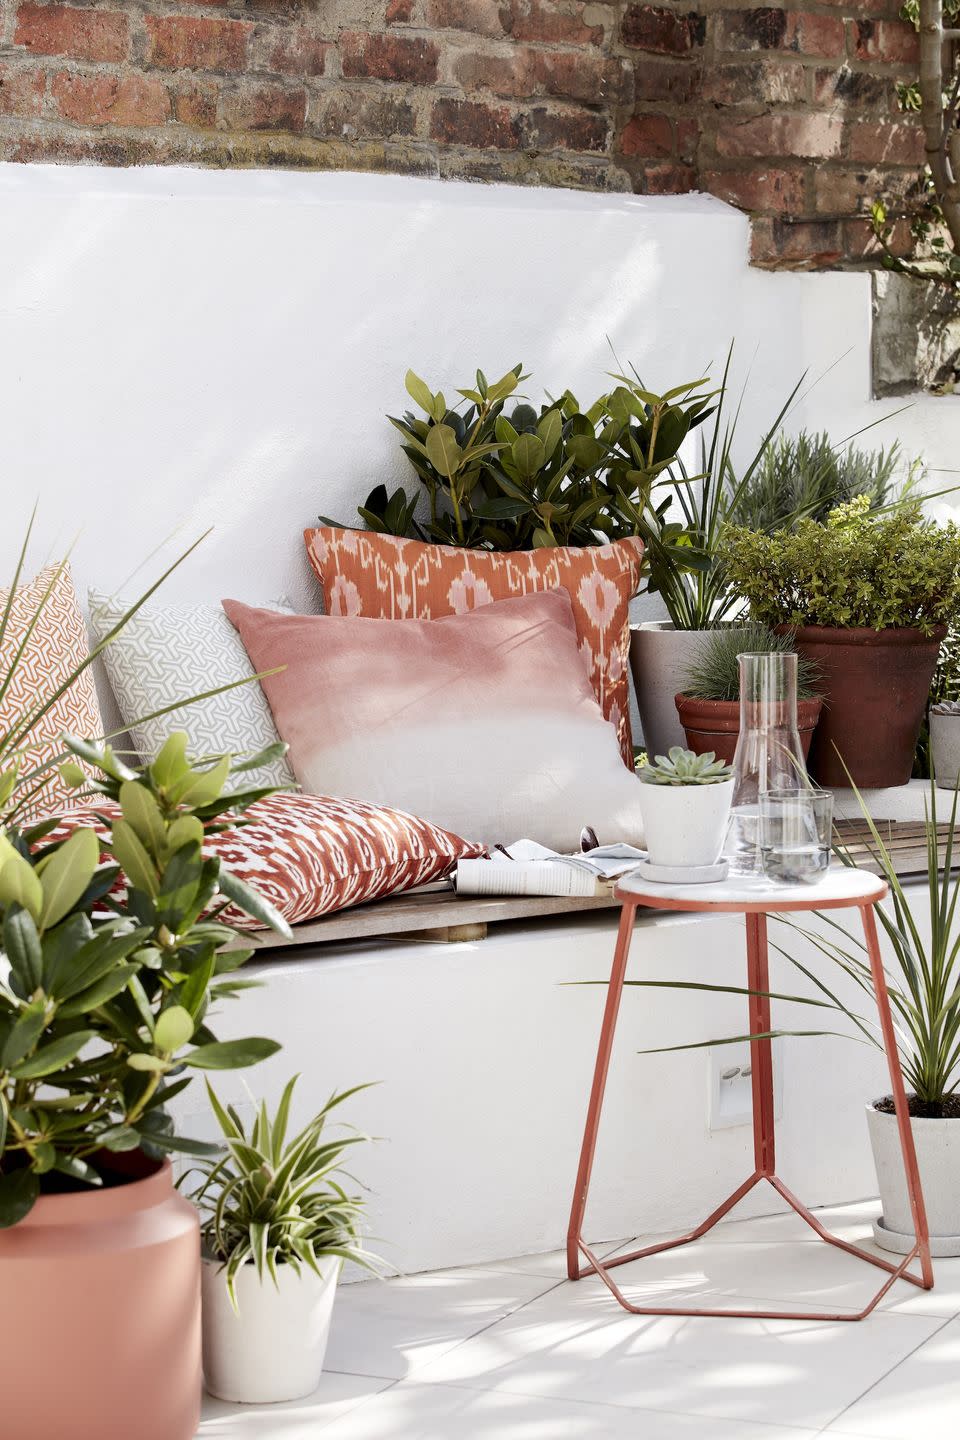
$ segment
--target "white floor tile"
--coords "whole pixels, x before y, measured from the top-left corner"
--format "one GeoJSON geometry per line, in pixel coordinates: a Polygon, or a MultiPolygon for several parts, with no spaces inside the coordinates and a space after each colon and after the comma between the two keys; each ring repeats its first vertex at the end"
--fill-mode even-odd
{"type": "Polygon", "coordinates": [[[813,1440],[814,1430],[712,1420],[707,1438],[701,1417],[622,1409],[607,1405],[557,1401],[497,1392],[479,1392],[445,1386],[402,1383],[364,1404],[326,1431],[329,1440],[454,1440],[556,1440],[813,1440]]]}
{"type": "Polygon", "coordinates": [[[324,1374],[319,1389],[304,1399],[276,1405],[235,1405],[205,1394],[201,1422],[197,1440],[310,1440],[357,1405],[388,1387],[391,1380],[341,1374],[324,1374]]]}
{"type": "Polygon", "coordinates": [[[955,1440],[960,1432],[960,1319],[953,1319],[831,1424],[824,1433],[829,1436],[867,1437],[871,1440],[955,1440]]]}
{"type": "Polygon", "coordinates": [[[400,1379],[547,1290],[556,1282],[552,1277],[488,1270],[448,1270],[410,1277],[350,1285],[338,1293],[326,1362],[329,1370],[400,1379]]]}
{"type": "MultiPolygon", "coordinates": [[[[883,1282],[883,1272],[820,1240],[798,1215],[791,1213],[719,1225],[697,1242],[619,1267],[613,1273],[615,1280],[634,1303],[656,1303],[656,1296],[670,1292],[691,1297],[678,1303],[697,1303],[693,1297],[701,1297],[706,1304],[722,1308],[734,1296],[747,1294],[780,1303],[783,1309],[816,1308],[851,1310],[863,1307],[883,1282]]],[[[948,1319],[960,1312],[960,1259],[935,1261],[935,1287],[929,1292],[903,1281],[897,1282],[881,1303],[882,1309],[948,1319]]],[[[880,1210],[876,1203],[817,1210],[821,1223],[833,1233],[888,1261],[898,1258],[878,1248],[872,1239],[872,1218],[880,1210]]],[[[664,1237],[648,1236],[626,1243],[611,1254],[626,1253],[664,1237]]]]}
{"type": "Polygon", "coordinates": [[[879,1314],[863,1324],[813,1322],[659,1318],[644,1319],[622,1312],[597,1280],[560,1286],[418,1371],[417,1380],[505,1392],[782,1425],[815,1428],[826,1425],[938,1328],[938,1320],[916,1315],[879,1314]]]}
{"type": "MultiPolygon", "coordinates": [[[[565,1248],[516,1258],[492,1261],[470,1268],[484,1271],[494,1270],[540,1276],[557,1281],[565,1280],[567,1275],[565,1248]]],[[[627,1246],[630,1241],[625,1240],[601,1242],[594,1246],[595,1252],[601,1257],[611,1254],[627,1246]]]]}

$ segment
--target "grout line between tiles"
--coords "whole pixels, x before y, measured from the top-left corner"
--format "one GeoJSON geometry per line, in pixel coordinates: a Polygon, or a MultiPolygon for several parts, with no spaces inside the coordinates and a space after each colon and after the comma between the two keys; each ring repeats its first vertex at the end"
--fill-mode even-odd
{"type": "MultiPolygon", "coordinates": [[[[955,1317],[944,1319],[931,1334],[927,1336],[909,1351],[898,1359],[883,1375],[866,1387],[864,1391],[840,1410],[818,1434],[825,1434],[845,1414],[875,1389],[909,1359],[915,1355],[927,1344],[937,1337],[946,1326],[950,1325],[955,1317]]],[[[869,1436],[862,1439],[869,1440],[869,1436]]]]}

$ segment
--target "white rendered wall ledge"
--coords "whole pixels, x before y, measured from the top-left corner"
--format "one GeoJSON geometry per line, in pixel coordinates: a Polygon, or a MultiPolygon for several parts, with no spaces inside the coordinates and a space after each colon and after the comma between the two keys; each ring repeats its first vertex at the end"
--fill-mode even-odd
{"type": "MultiPolygon", "coordinates": [[[[445,945],[397,942],[326,948],[248,967],[264,984],[223,1009],[217,1032],[226,1038],[254,1031],[279,1038],[285,1047],[277,1056],[243,1075],[221,1077],[217,1087],[242,1107],[263,1094],[274,1104],[289,1073],[300,1071],[299,1116],[333,1089],[370,1080],[380,1082],[352,1102],[350,1120],[383,1140],[355,1158],[355,1172],[371,1187],[370,1224],[381,1254],[403,1272],[482,1262],[559,1247],[563,1243],[606,987],[575,984],[609,976],[618,917],[610,914],[496,928],[482,942],[445,945]]],[[[595,1240],[677,1229],[703,1216],[752,1169],[750,1124],[711,1126],[714,1052],[706,1049],[659,1055],[639,1054],[644,1049],[740,1034],[745,1028],[746,1000],[737,996],[636,987],[625,991],[601,1131],[587,1230],[595,1240]]],[[[777,1127],[781,1174],[809,1204],[850,1201],[876,1193],[862,1106],[885,1089],[883,1056],[851,1039],[787,1038],[782,1043],[782,1116],[777,1127]]],[[[627,978],[704,980],[717,984],[746,984],[742,918],[647,913],[638,921],[627,978]]],[[[802,994],[806,984],[772,947],[788,938],[780,922],[771,921],[771,989],[802,994]]],[[[189,1133],[213,1133],[195,1091],[175,1102],[189,1133]]],[[[774,1004],[775,1025],[811,1029],[800,1007],[774,1004]]],[[[775,1208],[777,1197],[756,1191],[736,1215],[775,1208]]],[[[805,943],[797,953],[815,971],[830,967],[805,943]]],[[[926,891],[911,889],[922,932],[926,891]]]]}

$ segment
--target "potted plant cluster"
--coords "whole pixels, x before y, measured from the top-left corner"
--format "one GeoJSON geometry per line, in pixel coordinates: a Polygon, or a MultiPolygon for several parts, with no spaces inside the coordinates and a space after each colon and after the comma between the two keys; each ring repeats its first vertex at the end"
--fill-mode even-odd
{"type": "Polygon", "coordinates": [[[733,350],[730,346],[716,403],[708,436],[700,430],[698,463],[692,472],[680,455],[669,465],[660,493],[649,501],[638,529],[644,539],[649,565],[648,592],[659,594],[669,614],[667,621],[649,621],[632,628],[630,654],[632,674],[647,751],[664,751],[682,739],[682,729],[674,702],[689,668],[698,661],[708,634],[717,629],[740,629],[743,599],[730,582],[723,553],[725,536],[744,494],[748,491],[799,389],[798,380],[748,462],[738,472],[733,457],[742,395],[731,418],[726,407],[733,350]]]}
{"type": "Polygon", "coordinates": [[[728,357],[709,438],[700,432],[699,474],[690,474],[681,457],[667,468],[672,491],[656,508],[651,507],[642,533],[650,555],[650,591],[661,593],[670,620],[646,622],[632,631],[631,662],[644,733],[655,738],[659,748],[678,738],[675,698],[692,666],[698,665],[710,634],[743,626],[743,594],[727,567],[727,536],[733,526],[769,534],[794,529],[805,517],[822,521],[830,510],[856,496],[864,495],[871,510],[896,509],[908,502],[922,467],[915,460],[902,487],[895,482],[902,461],[898,446],[871,452],[833,443],[827,435],[786,437],[780,430],[803,380],[795,386],[747,463],[738,468],[733,459],[739,407],[730,420],[725,413],[732,350],[728,357]],[[679,512],[685,524],[684,537],[695,551],[691,562],[683,564],[676,546],[661,556],[656,545],[656,527],[674,520],[679,512]]]}
{"type": "Polygon", "coordinates": [[[638,798],[650,860],[656,866],[689,868],[713,866],[716,862],[724,842],[733,789],[732,769],[712,753],[696,754],[677,745],[668,754],[638,767],[637,773],[641,783],[638,798]]]}
{"type": "MultiPolygon", "coordinates": [[[[681,693],[675,696],[675,706],[690,749],[699,754],[709,751],[725,762],[733,764],[740,728],[740,669],[738,661],[741,654],[793,654],[793,643],[790,635],[778,634],[756,621],[750,621],[742,627],[718,629],[706,635],[697,660],[687,673],[681,693]]],[[[818,693],[818,673],[815,666],[803,656],[797,664],[797,723],[804,759],[808,755],[822,707],[822,701],[818,693]]]]}
{"type": "MultiPolygon", "coordinates": [[[[66,780],[119,802],[120,815],[103,815],[104,836],[83,825],[64,839],[47,841],[56,819],[0,834],[0,926],[8,970],[0,987],[0,1263],[11,1298],[0,1310],[0,1343],[4,1356],[4,1428],[12,1435],[36,1437],[137,1435],[150,1440],[190,1440],[200,1412],[198,1217],[173,1188],[168,1151],[204,1152],[208,1147],[176,1134],[167,1105],[190,1083],[191,1071],[244,1067],[274,1054],[278,1043],[261,1037],[220,1041],[211,1027],[213,1006],[239,988],[234,973],[252,951],[234,948],[236,933],[222,915],[232,903],[289,936],[289,928],[268,904],[201,850],[205,825],[226,826],[260,791],[228,791],[229,760],[194,766],[184,754],[185,736],[174,734],[148,768],[132,769],[107,747],[73,740],[69,748],[93,769],[95,779],[71,762],[63,768],[66,780]],[[56,1355],[57,1384],[49,1383],[50,1355],[56,1355]]],[[[4,802],[14,797],[17,772],[8,769],[0,780],[4,802]]]]}
{"type": "Polygon", "coordinates": [[[287,1133],[296,1076],[286,1086],[273,1117],[262,1102],[248,1130],[234,1107],[222,1103],[208,1082],[209,1099],[225,1139],[226,1156],[200,1164],[204,1179],[191,1197],[203,1216],[203,1351],[206,1388],[225,1400],[249,1403],[277,1402],[301,1397],[316,1389],[322,1372],[338,1277],[344,1259],[372,1269],[375,1265],[360,1239],[364,1200],[344,1188],[343,1157],[348,1148],[368,1139],[360,1133],[330,1135],[326,1128],[331,1112],[364,1086],[334,1095],[318,1114],[291,1139],[287,1133]]]}
{"type": "Polygon", "coordinates": [[[749,602],[752,618],[792,635],[799,654],[820,667],[824,705],[811,754],[811,768],[822,785],[897,786],[908,782],[940,644],[960,602],[960,532],[953,524],[942,526],[923,520],[917,505],[871,515],[867,496],[833,510],[824,525],[802,520],[793,531],[768,535],[741,528],[730,529],[726,544],[726,562],[731,581],[749,602]]]}

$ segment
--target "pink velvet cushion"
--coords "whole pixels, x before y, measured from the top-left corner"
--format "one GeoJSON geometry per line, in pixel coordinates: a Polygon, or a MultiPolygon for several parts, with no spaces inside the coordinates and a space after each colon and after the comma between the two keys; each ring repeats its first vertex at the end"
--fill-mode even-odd
{"type": "Polygon", "coordinates": [[[290,745],[290,760],[305,791],[346,796],[406,810],[488,844],[528,837],[563,850],[577,846],[582,825],[591,824],[602,839],[639,839],[636,779],[622,764],[615,730],[604,720],[579,651],[570,598],[564,590],[553,590],[516,597],[439,619],[394,621],[348,616],[290,616],[223,601],[257,672],[286,667],[262,681],[278,730],[290,745]]]}

